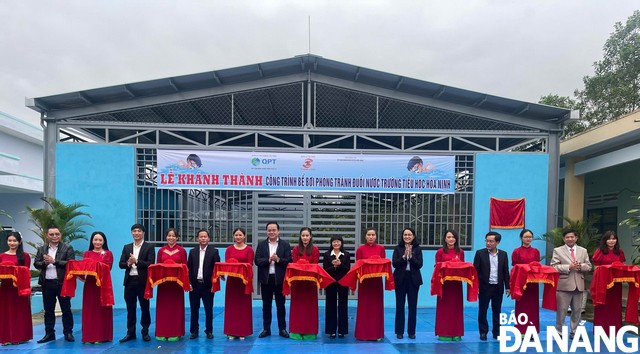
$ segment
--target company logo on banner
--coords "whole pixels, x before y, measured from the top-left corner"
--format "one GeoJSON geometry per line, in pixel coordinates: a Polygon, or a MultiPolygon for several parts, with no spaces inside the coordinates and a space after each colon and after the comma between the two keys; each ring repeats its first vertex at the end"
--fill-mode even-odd
{"type": "Polygon", "coordinates": [[[255,190],[350,192],[434,193],[441,194],[455,193],[455,156],[407,155],[371,155],[284,153],[197,151],[175,150],[157,150],[158,169],[157,188],[255,190]]]}

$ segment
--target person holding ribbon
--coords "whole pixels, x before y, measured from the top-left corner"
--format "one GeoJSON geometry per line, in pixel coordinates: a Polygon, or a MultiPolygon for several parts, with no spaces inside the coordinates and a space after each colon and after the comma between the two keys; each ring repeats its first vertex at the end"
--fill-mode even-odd
{"type": "MultiPolygon", "coordinates": [[[[243,341],[246,336],[250,336],[253,332],[252,311],[252,295],[246,291],[246,286],[241,278],[237,277],[228,276],[226,282],[225,310],[224,319],[224,333],[230,339],[238,338],[243,341]]],[[[246,263],[252,266],[254,259],[254,252],[252,248],[246,244],[246,231],[242,228],[237,228],[233,230],[234,244],[227,247],[225,254],[225,262],[229,263],[231,262],[246,263]]],[[[243,280],[245,281],[252,282],[252,278],[243,280]]]]}
{"type": "MultiPolygon", "coordinates": [[[[375,340],[380,341],[384,336],[384,309],[383,282],[381,277],[374,277],[365,279],[359,284],[357,313],[354,337],[360,340],[375,340]]],[[[377,237],[377,230],[374,228],[367,228],[365,235],[366,243],[356,250],[356,260],[375,258],[386,258],[385,250],[383,246],[376,243],[377,237]]]]}
{"type": "MultiPolygon", "coordinates": [[[[601,326],[608,334],[609,327],[613,326],[617,332],[622,326],[622,283],[616,281],[612,287],[606,290],[606,298],[604,304],[594,306],[594,319],[593,321],[594,327],[601,326]]],[[[600,241],[599,247],[595,252],[593,256],[593,262],[595,266],[608,265],[618,262],[624,263],[626,260],[624,252],[619,246],[618,237],[614,231],[609,230],[604,233],[600,241]]]]}
{"type": "MultiPolygon", "coordinates": [[[[527,314],[528,322],[536,328],[536,332],[540,331],[539,310],[539,284],[531,282],[527,284],[522,296],[519,300],[515,301],[515,312],[516,316],[522,313],[527,314]]],[[[533,236],[533,232],[528,229],[524,229],[520,232],[521,246],[513,250],[512,255],[512,265],[523,264],[527,264],[540,261],[540,251],[532,246],[533,236]]],[[[519,329],[521,333],[525,333],[529,324],[522,324],[518,323],[514,326],[519,329]]]]}
{"type": "MultiPolygon", "coordinates": [[[[435,333],[439,340],[446,341],[460,341],[464,333],[464,315],[462,282],[458,281],[445,281],[442,285],[442,295],[437,297],[436,304],[436,312],[435,333]]],[[[464,262],[464,252],[459,245],[459,237],[457,231],[451,229],[445,231],[442,241],[443,247],[438,249],[435,256],[436,263],[451,261],[455,261],[464,262]]]]}
{"type": "MultiPolygon", "coordinates": [[[[318,292],[316,283],[309,281],[294,281],[291,285],[290,325],[290,338],[295,339],[315,339],[318,331],[318,292]]],[[[313,245],[313,241],[312,230],[308,227],[304,227],[300,229],[298,245],[293,247],[292,254],[293,263],[302,262],[312,264],[319,264],[319,251],[318,247],[313,245]]]]}
{"type": "MultiPolygon", "coordinates": [[[[162,341],[178,341],[185,333],[185,317],[184,290],[176,281],[166,281],[157,285],[156,316],[156,339],[162,341]]],[[[173,264],[187,264],[187,254],[185,249],[176,243],[180,237],[178,231],[173,228],[169,228],[165,233],[165,237],[167,244],[158,250],[156,259],[158,264],[166,263],[173,264]]]]}
{"type": "MultiPolygon", "coordinates": [[[[0,286],[0,344],[4,345],[9,344],[17,344],[31,340],[33,336],[32,318],[30,296],[23,296],[19,295],[19,289],[14,284],[14,280],[9,278],[1,278],[2,282],[0,286]]],[[[4,253],[0,253],[0,264],[15,266],[26,267],[30,267],[30,256],[23,249],[22,238],[20,232],[10,232],[7,236],[6,241],[9,249],[4,253]]],[[[25,275],[28,275],[28,271],[25,271],[25,275]]]]}
{"type": "Polygon", "coordinates": [[[325,333],[330,335],[333,340],[337,336],[342,339],[348,332],[348,302],[349,288],[338,283],[338,281],[346,275],[350,268],[350,253],[344,250],[343,239],[341,235],[333,235],[330,240],[331,248],[323,255],[323,268],[337,281],[326,288],[325,298],[326,302],[325,309],[325,333]]]}

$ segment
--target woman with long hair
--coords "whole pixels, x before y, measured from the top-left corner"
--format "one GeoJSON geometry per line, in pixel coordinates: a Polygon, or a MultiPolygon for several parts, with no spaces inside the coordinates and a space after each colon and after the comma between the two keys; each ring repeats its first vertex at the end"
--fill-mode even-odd
{"type": "MultiPolygon", "coordinates": [[[[156,339],[160,340],[177,341],[185,334],[185,320],[184,289],[176,281],[167,281],[157,285],[156,316],[156,339]]],[[[165,237],[167,244],[159,249],[157,255],[157,264],[164,263],[187,264],[187,254],[185,249],[181,246],[177,244],[180,236],[177,230],[173,228],[169,228],[165,233],[165,237]]]]}
{"type": "Polygon", "coordinates": [[[344,248],[344,242],[342,236],[338,235],[333,235],[330,240],[330,248],[323,256],[323,268],[337,281],[326,287],[325,298],[326,302],[325,309],[325,333],[330,335],[333,340],[337,336],[342,339],[348,332],[348,300],[349,288],[338,283],[348,272],[350,268],[350,254],[344,248]]]}
{"type": "MultiPolygon", "coordinates": [[[[230,339],[238,338],[243,341],[246,336],[250,336],[253,332],[252,311],[252,295],[245,293],[245,286],[241,278],[228,276],[226,281],[226,285],[224,325],[224,333],[230,339]]],[[[242,228],[237,227],[233,231],[234,244],[227,247],[225,254],[225,262],[236,261],[239,263],[248,263],[252,265],[254,260],[254,250],[246,244],[246,231],[242,228]]]]}
{"type": "MultiPolygon", "coordinates": [[[[95,277],[86,277],[83,293],[82,320],[82,343],[99,343],[112,341],[113,337],[113,311],[112,306],[101,306],[100,287],[97,285],[95,277]]],[[[83,253],[83,259],[88,259],[107,264],[111,270],[114,260],[112,252],[109,249],[106,235],[100,231],[96,231],[91,234],[89,245],[89,249],[83,253]]]]}
{"type": "MultiPolygon", "coordinates": [[[[290,316],[290,338],[295,339],[316,339],[318,331],[318,291],[315,283],[308,281],[294,281],[291,285],[290,316]]],[[[298,245],[293,248],[292,253],[293,263],[304,262],[311,264],[319,264],[319,248],[313,245],[313,239],[312,230],[308,227],[304,227],[300,229],[298,245]]]]}
{"type": "MultiPolygon", "coordinates": [[[[616,333],[622,326],[622,284],[616,281],[613,286],[606,290],[605,304],[594,306],[594,328],[600,326],[608,333],[610,325],[615,327],[616,333]]],[[[599,247],[595,252],[593,256],[593,262],[595,266],[608,265],[617,262],[625,263],[626,259],[623,251],[619,246],[619,240],[617,234],[613,231],[609,230],[604,233],[600,241],[599,247]]]]}
{"type": "Polygon", "coordinates": [[[398,339],[402,339],[404,334],[405,322],[405,299],[408,303],[408,315],[407,334],[410,339],[415,339],[417,316],[417,304],[419,288],[423,283],[420,269],[422,268],[423,264],[422,250],[416,236],[414,229],[408,227],[403,229],[402,233],[402,237],[399,243],[394,249],[392,260],[393,266],[395,269],[393,274],[395,285],[396,303],[395,326],[395,332],[398,339]]]}
{"type": "MultiPolygon", "coordinates": [[[[33,336],[32,319],[30,297],[18,295],[18,290],[10,279],[4,279],[0,287],[0,344],[4,345],[9,344],[17,344],[31,340],[33,336]]],[[[10,232],[6,238],[8,249],[5,253],[0,253],[0,264],[30,267],[30,256],[24,252],[23,247],[22,238],[19,232],[10,232]]]]}
{"type": "MultiPolygon", "coordinates": [[[[445,281],[442,285],[442,296],[437,296],[436,309],[435,333],[439,340],[448,341],[459,341],[464,334],[463,292],[462,287],[462,282],[458,281],[445,281]]],[[[440,262],[457,261],[464,262],[464,253],[459,244],[459,236],[456,230],[449,229],[445,231],[442,240],[442,247],[437,250],[435,257],[436,263],[440,262]]]]}

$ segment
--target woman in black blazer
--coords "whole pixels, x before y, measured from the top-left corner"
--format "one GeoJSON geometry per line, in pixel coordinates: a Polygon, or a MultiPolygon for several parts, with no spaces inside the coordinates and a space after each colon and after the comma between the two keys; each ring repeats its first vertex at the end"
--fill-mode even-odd
{"type": "Polygon", "coordinates": [[[343,240],[341,236],[332,236],[330,240],[331,249],[324,253],[323,258],[323,268],[337,281],[326,287],[325,326],[325,333],[330,335],[333,340],[337,336],[343,338],[348,332],[348,319],[347,315],[348,305],[348,294],[349,288],[341,285],[337,282],[350,270],[350,254],[344,250],[343,240]]]}
{"type": "Polygon", "coordinates": [[[405,299],[408,299],[408,327],[407,331],[409,339],[415,339],[417,310],[417,298],[420,285],[423,283],[420,270],[423,265],[422,251],[416,237],[415,231],[411,228],[404,228],[402,238],[399,243],[394,249],[392,260],[393,267],[395,267],[394,274],[396,301],[395,332],[399,340],[403,338],[405,322],[405,299]]]}

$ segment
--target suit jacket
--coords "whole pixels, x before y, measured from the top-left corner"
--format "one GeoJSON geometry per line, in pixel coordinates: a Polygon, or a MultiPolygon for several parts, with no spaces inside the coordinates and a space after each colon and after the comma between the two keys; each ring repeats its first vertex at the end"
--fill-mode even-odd
{"type": "MultiPolygon", "coordinates": [[[[259,242],[255,254],[255,259],[254,261],[258,268],[258,282],[262,284],[267,284],[269,277],[269,264],[270,266],[269,257],[270,259],[269,243],[268,238],[259,242]]],[[[280,261],[275,263],[276,279],[276,284],[283,284],[285,273],[287,266],[292,260],[291,247],[289,243],[281,238],[279,238],[276,253],[280,259],[280,261]]]]}
{"type": "Polygon", "coordinates": [[[422,268],[423,264],[422,250],[419,245],[413,246],[411,252],[412,256],[408,261],[402,258],[405,252],[405,245],[397,245],[394,249],[392,257],[392,264],[395,269],[393,273],[395,284],[403,284],[404,281],[408,281],[405,278],[407,274],[406,268],[407,266],[407,262],[409,262],[411,271],[409,273],[411,277],[411,280],[414,285],[422,285],[423,283],[420,269],[422,268]]]}
{"type": "Polygon", "coordinates": [[[576,260],[581,263],[581,269],[569,270],[569,267],[572,261],[569,249],[566,245],[555,248],[554,247],[552,259],[550,265],[556,269],[560,274],[557,289],[559,291],[571,291],[576,290],[585,291],[584,274],[592,269],[587,250],[585,248],[575,245],[574,250],[576,260]]]}
{"type": "MultiPolygon", "coordinates": [[[[66,243],[59,242],[55,258],[55,262],[58,284],[62,284],[64,279],[67,260],[75,260],[75,252],[72,246],[66,243]]],[[[38,248],[34,262],[34,267],[41,271],[38,282],[41,286],[44,284],[46,269],[47,266],[44,261],[44,255],[48,254],[49,243],[46,243],[38,248]]]]}
{"type": "MultiPolygon", "coordinates": [[[[153,245],[147,242],[143,242],[138,256],[136,265],[140,282],[144,285],[147,280],[147,271],[149,266],[155,263],[155,249],[153,245]]],[[[133,252],[133,243],[124,245],[119,264],[120,269],[125,269],[125,275],[123,285],[126,285],[128,280],[131,267],[127,263],[129,257],[133,252]]]]}
{"type": "Polygon", "coordinates": [[[331,262],[336,258],[331,255],[331,249],[323,254],[323,267],[327,272],[330,275],[338,282],[343,276],[347,274],[350,268],[350,255],[347,251],[342,252],[342,255],[338,258],[341,262],[340,266],[336,267],[335,268],[331,262]]]}
{"type": "MultiPolygon", "coordinates": [[[[213,246],[210,244],[206,247],[203,264],[203,283],[206,288],[211,288],[213,271],[216,262],[220,262],[219,251],[213,246]]],[[[191,284],[195,284],[197,281],[200,257],[200,246],[198,245],[190,250],[187,263],[189,271],[189,277],[191,284]]]]}
{"type": "MultiPolygon", "coordinates": [[[[476,251],[473,263],[478,275],[480,291],[482,291],[489,286],[490,266],[489,250],[487,248],[476,251]]],[[[510,273],[509,274],[508,256],[505,251],[498,249],[498,288],[502,293],[505,289],[509,289],[510,273]]]]}

